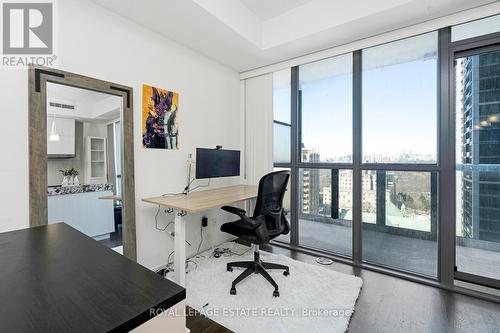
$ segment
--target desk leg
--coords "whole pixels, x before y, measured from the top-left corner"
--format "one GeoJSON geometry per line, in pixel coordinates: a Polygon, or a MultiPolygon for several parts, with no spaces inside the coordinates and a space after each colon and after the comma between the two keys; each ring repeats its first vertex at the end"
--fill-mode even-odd
{"type": "Polygon", "coordinates": [[[175,277],[176,281],[174,281],[185,288],[185,272],[186,250],[185,242],[186,238],[186,230],[185,217],[186,213],[183,211],[177,211],[175,218],[175,250],[174,261],[175,277]]]}
{"type": "Polygon", "coordinates": [[[255,197],[244,201],[244,208],[248,215],[249,214],[253,214],[253,211],[250,210],[254,207],[254,204],[256,201],[255,197]]]}

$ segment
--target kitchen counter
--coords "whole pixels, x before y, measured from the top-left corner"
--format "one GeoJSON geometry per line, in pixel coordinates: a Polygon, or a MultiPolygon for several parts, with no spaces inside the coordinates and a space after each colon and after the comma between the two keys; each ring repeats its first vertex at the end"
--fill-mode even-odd
{"type": "Polygon", "coordinates": [[[100,197],[113,195],[111,184],[91,184],[87,185],[48,187],[48,223],[50,224],[63,222],[91,237],[98,240],[109,238],[109,234],[115,231],[114,214],[114,205],[112,200],[99,200],[100,197]]]}
{"type": "Polygon", "coordinates": [[[72,194],[85,193],[92,192],[96,192],[113,191],[113,184],[81,184],[83,185],[63,186],[54,186],[48,187],[47,192],[48,196],[54,196],[72,194]]]}

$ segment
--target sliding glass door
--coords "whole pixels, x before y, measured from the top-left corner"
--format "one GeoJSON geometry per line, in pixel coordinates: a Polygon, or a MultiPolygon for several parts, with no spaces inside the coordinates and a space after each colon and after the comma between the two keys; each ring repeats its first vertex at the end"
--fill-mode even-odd
{"type": "Polygon", "coordinates": [[[469,52],[463,56],[457,55],[455,62],[455,66],[456,174],[456,278],[491,286],[500,286],[500,49],[488,49],[469,52]]]}

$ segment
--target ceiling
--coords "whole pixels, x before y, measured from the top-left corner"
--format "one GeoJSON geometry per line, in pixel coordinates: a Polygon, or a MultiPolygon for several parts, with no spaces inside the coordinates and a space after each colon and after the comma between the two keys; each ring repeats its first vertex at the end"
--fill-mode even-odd
{"type": "Polygon", "coordinates": [[[495,2],[495,0],[306,0],[113,0],[91,0],[110,10],[166,37],[188,47],[237,71],[242,72],[329,48],[465,10],[495,2]]]}
{"type": "Polygon", "coordinates": [[[58,110],[62,113],[67,112],[70,118],[85,121],[104,121],[113,120],[119,118],[120,114],[122,99],[121,97],[94,91],[65,85],[48,82],[47,85],[47,98],[48,102],[64,103],[65,104],[74,105],[76,108],[74,112],[66,110],[58,110]]]}
{"type": "Polygon", "coordinates": [[[240,0],[244,6],[250,10],[258,17],[262,20],[268,20],[295,8],[299,6],[307,3],[313,0],[240,0]]]}
{"type": "Polygon", "coordinates": [[[108,99],[111,95],[80,88],[59,84],[48,82],[47,85],[47,93],[49,97],[55,98],[76,104],[85,101],[85,104],[93,104],[108,99]]]}

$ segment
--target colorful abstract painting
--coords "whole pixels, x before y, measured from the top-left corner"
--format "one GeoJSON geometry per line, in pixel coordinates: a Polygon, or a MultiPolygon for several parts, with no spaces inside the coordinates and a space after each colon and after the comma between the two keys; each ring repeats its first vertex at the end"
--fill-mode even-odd
{"type": "Polygon", "coordinates": [[[152,87],[148,85],[143,85],[142,110],[142,139],[144,148],[163,149],[178,149],[178,138],[179,134],[178,117],[178,106],[179,94],[168,90],[152,87]]]}

